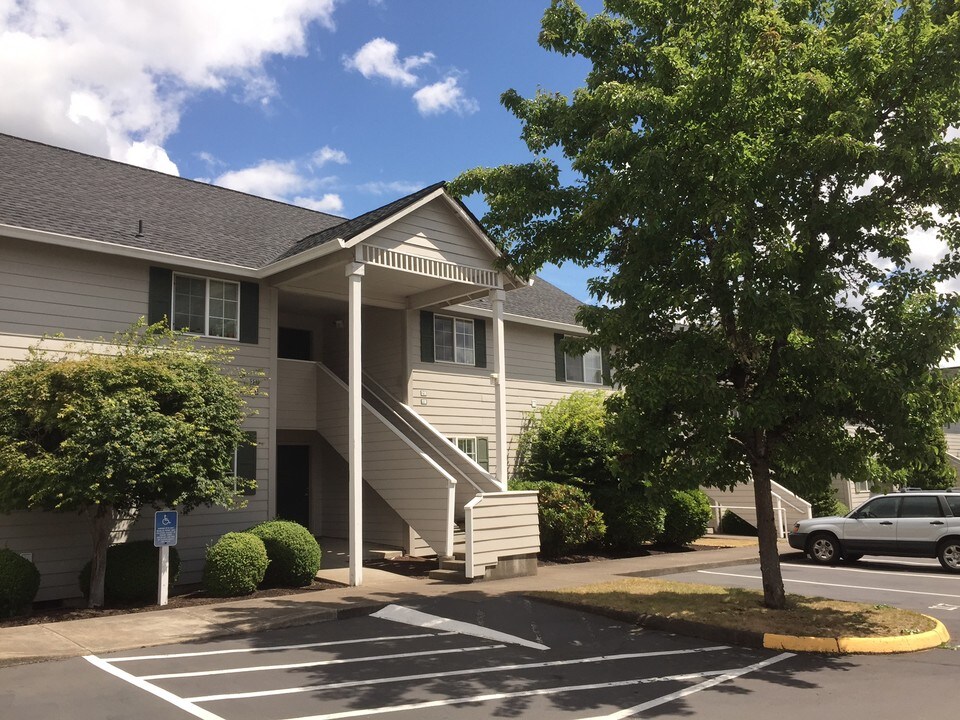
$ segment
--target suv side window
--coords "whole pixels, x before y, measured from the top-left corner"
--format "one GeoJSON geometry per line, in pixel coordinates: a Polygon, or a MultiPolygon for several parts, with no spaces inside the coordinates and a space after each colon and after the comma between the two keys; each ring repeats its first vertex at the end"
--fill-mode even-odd
{"type": "Polygon", "coordinates": [[[856,518],[896,518],[899,504],[901,498],[895,497],[880,497],[866,503],[856,514],[856,518]]]}
{"type": "Polygon", "coordinates": [[[906,518],[943,517],[943,512],[939,502],[939,498],[935,496],[914,496],[902,498],[900,517],[906,518]]]}
{"type": "Polygon", "coordinates": [[[954,516],[960,517],[960,495],[956,495],[952,496],[944,496],[954,516]]]}

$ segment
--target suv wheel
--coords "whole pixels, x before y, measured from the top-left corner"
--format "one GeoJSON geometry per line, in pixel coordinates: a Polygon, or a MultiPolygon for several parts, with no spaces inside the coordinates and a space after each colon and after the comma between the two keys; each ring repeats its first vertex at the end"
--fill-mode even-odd
{"type": "Polygon", "coordinates": [[[951,538],[944,541],[938,548],[937,556],[940,563],[944,569],[956,573],[960,572],[960,539],[956,538],[951,538]]]}
{"type": "MultiPolygon", "coordinates": [[[[825,565],[831,565],[836,563],[840,558],[840,548],[837,539],[832,535],[825,533],[817,533],[810,540],[808,546],[808,554],[814,562],[825,565]]],[[[956,550],[960,551],[960,547],[957,547],[956,550]]]]}

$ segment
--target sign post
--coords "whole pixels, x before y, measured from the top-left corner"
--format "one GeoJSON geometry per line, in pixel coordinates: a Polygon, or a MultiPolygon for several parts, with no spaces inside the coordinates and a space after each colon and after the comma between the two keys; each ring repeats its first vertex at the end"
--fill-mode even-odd
{"type": "Polygon", "coordinates": [[[177,545],[178,525],[178,511],[156,511],[155,515],[154,534],[154,546],[160,549],[158,576],[158,604],[162,606],[168,603],[169,563],[169,547],[177,545]]]}

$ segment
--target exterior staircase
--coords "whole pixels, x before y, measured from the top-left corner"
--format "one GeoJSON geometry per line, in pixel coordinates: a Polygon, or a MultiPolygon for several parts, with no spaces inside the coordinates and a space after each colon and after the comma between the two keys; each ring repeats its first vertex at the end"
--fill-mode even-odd
{"type": "MultiPolygon", "coordinates": [[[[728,510],[738,516],[750,525],[756,527],[757,519],[753,481],[735,486],[732,490],[725,491],[714,488],[700,487],[710,500],[713,511],[713,516],[710,527],[715,530],[719,527],[723,514],[728,510]]],[[[799,520],[812,517],[812,507],[810,503],[778,483],[771,481],[771,493],[773,502],[775,519],[780,537],[784,537],[791,526],[799,520]]]]}

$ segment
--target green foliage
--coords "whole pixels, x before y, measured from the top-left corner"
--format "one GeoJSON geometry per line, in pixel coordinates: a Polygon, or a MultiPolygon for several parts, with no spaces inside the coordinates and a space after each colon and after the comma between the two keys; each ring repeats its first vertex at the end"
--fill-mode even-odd
{"type": "MultiPolygon", "coordinates": [[[[145,505],[161,505],[188,510],[202,504],[232,505],[236,500],[232,464],[235,447],[248,441],[239,427],[245,416],[243,395],[256,393],[256,381],[223,372],[230,354],[220,346],[208,347],[195,344],[192,338],[177,335],[159,325],[144,327],[142,321],[115,338],[112,345],[68,350],[58,355],[34,347],[28,359],[0,373],[0,510],[81,511],[94,505],[107,506],[123,511],[134,511],[145,505]]],[[[237,490],[247,487],[239,481],[237,490]]]]}
{"type": "Polygon", "coordinates": [[[605,401],[608,394],[600,390],[592,392],[576,392],[528,416],[519,440],[514,478],[523,481],[545,481],[578,485],[585,488],[610,485],[613,481],[609,466],[617,451],[609,432],[605,401]]]}
{"type": "Polygon", "coordinates": [[[709,498],[698,489],[690,491],[673,491],[666,496],[663,501],[665,511],[664,528],[656,540],[664,543],[676,545],[684,545],[692,542],[702,537],[705,533],[712,516],[712,512],[709,498]]]}
{"type": "Polygon", "coordinates": [[[251,594],[262,582],[269,563],[266,549],[262,540],[253,534],[232,532],[224,535],[215,543],[207,548],[203,579],[206,592],[213,596],[227,597],[251,594]]]}
{"type": "Polygon", "coordinates": [[[730,510],[725,510],[721,518],[721,524],[719,530],[720,533],[731,535],[756,537],[758,534],[755,527],[730,510]]]}
{"type": "Polygon", "coordinates": [[[39,572],[34,564],[9,548],[0,548],[0,619],[25,613],[29,608],[39,588],[41,577],[39,572]]]}
{"type": "Polygon", "coordinates": [[[510,482],[510,490],[539,490],[539,518],[541,553],[547,557],[557,557],[602,539],[606,531],[603,515],[594,507],[586,493],[578,487],[551,482],[542,482],[514,480],[510,482]]]}
{"type": "MultiPolygon", "coordinates": [[[[873,457],[890,470],[948,476],[942,426],[958,417],[960,386],[936,368],[960,343],[960,299],[945,289],[960,270],[960,141],[945,130],[960,125],[960,15],[952,2],[873,0],[733,3],[720,0],[608,1],[602,13],[590,18],[573,0],[554,0],[543,16],[540,44],[548,50],[582,57],[591,65],[584,85],[569,98],[541,90],[530,100],[508,90],[501,101],[521,122],[523,139],[536,158],[528,164],[469,170],[452,183],[454,193],[485,195],[484,224],[522,273],[548,262],[600,266],[589,290],[602,304],[581,310],[579,317],[599,347],[611,347],[610,364],[623,388],[614,427],[626,452],[619,462],[620,481],[644,484],[658,477],[677,487],[731,486],[751,478],[763,493],[772,476],[788,487],[803,483],[827,487],[832,476],[860,477],[873,457]],[[943,245],[943,256],[912,267],[909,233],[917,227],[943,245]]],[[[759,532],[766,604],[784,606],[772,524],[759,532]]]]}
{"type": "MultiPolygon", "coordinates": [[[[107,551],[107,566],[105,580],[105,601],[112,605],[145,602],[157,597],[158,585],[159,551],[150,540],[142,540],[111,545],[107,551]]],[[[169,548],[169,586],[175,585],[179,575],[181,562],[178,551],[174,546],[169,548]]],[[[88,561],[81,570],[78,580],[82,594],[86,597],[90,595],[90,577],[92,562],[88,561]]]]}
{"type": "Polygon", "coordinates": [[[657,499],[643,490],[608,488],[593,492],[594,500],[602,513],[607,527],[605,541],[607,545],[621,551],[635,551],[640,549],[642,545],[655,541],[664,532],[665,509],[657,499]]]}
{"type": "Polygon", "coordinates": [[[246,531],[262,539],[265,546],[270,563],[263,581],[265,586],[296,587],[308,585],[314,580],[321,563],[321,550],[316,540],[308,529],[293,521],[274,520],[259,524],[246,531]]]}
{"type": "Polygon", "coordinates": [[[191,337],[171,332],[160,323],[147,327],[142,319],[109,343],[67,346],[59,355],[34,346],[26,360],[0,373],[0,511],[37,510],[86,513],[92,518],[95,557],[90,605],[103,604],[103,570],[109,535],[118,517],[134,518],[144,505],[176,507],[185,512],[199,505],[232,506],[243,503],[241,493],[254,482],[233,477],[234,449],[248,441],[240,426],[246,416],[244,396],[257,394],[258,380],[241,371],[227,372],[232,352],[222,345],[200,346],[191,337]]]}

